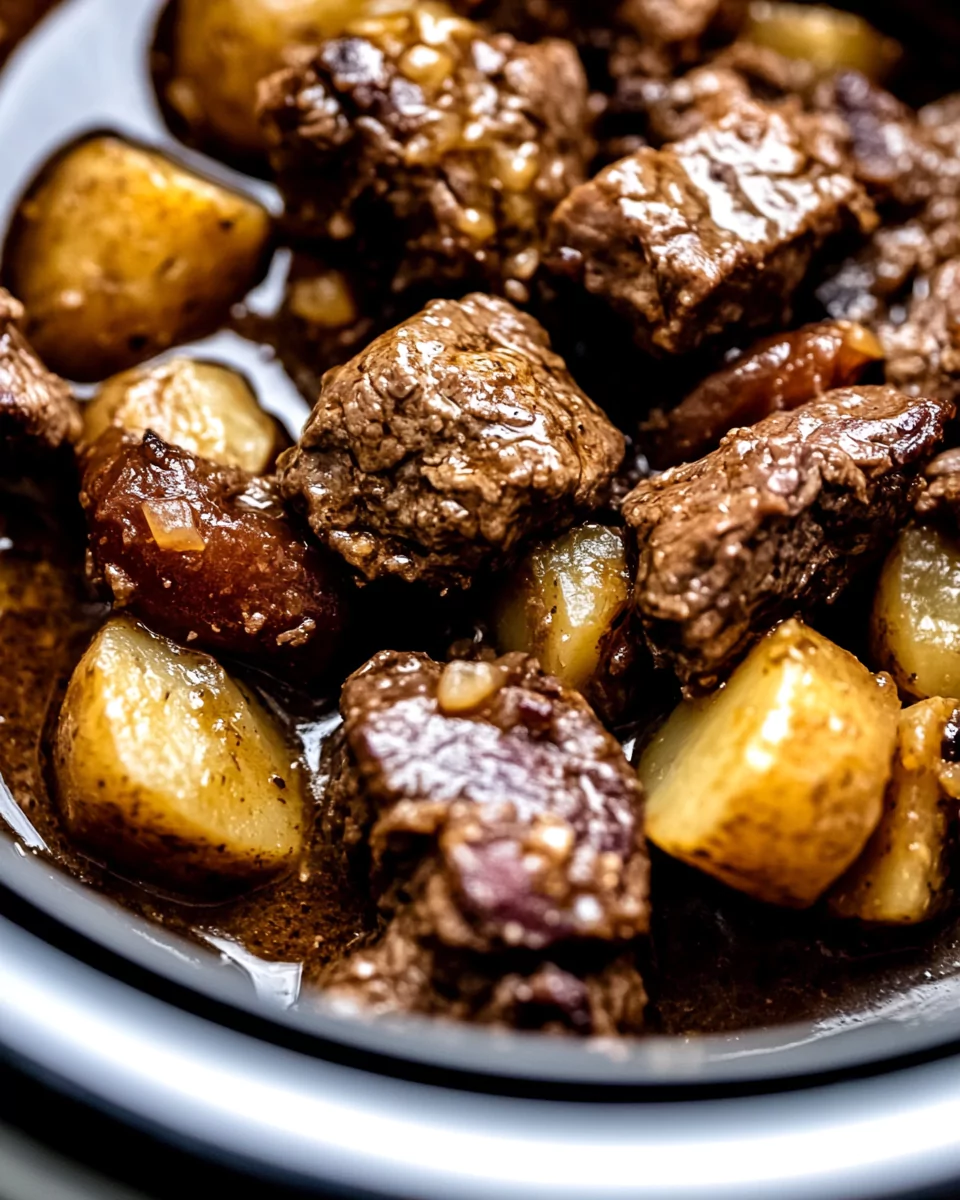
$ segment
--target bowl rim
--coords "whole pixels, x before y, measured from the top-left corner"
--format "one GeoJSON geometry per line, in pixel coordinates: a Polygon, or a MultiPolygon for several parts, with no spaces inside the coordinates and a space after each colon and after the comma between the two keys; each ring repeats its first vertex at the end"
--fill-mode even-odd
{"type": "MultiPolygon", "coordinates": [[[[423,1072],[439,1073],[462,1086],[508,1091],[515,1087],[698,1092],[782,1089],[842,1075],[883,1072],[911,1059],[943,1056],[960,1047],[960,1010],[947,990],[930,984],[929,994],[905,998],[901,1011],[889,1014],[866,1011],[839,1020],[798,1022],[732,1033],[685,1036],[652,1034],[636,1038],[569,1038],[470,1025],[424,1016],[373,1016],[332,1003],[319,991],[305,991],[290,1005],[259,995],[241,961],[191,940],[129,910],[77,880],[47,858],[25,851],[21,843],[0,831],[0,888],[19,900],[19,921],[26,926],[46,918],[45,935],[81,960],[95,958],[97,949],[111,955],[107,969],[122,979],[134,967],[144,991],[167,994],[184,1011],[211,1001],[222,1024],[246,1022],[262,1041],[294,1039],[300,1049],[330,1061],[359,1055],[380,1073],[413,1076],[423,1072]]],[[[0,890],[0,916],[11,909],[0,890]]],[[[0,1025],[4,1002],[0,995],[0,1025]]]]}
{"type": "MultiPolygon", "coordinates": [[[[647,1089],[773,1088],[844,1072],[881,1070],[911,1057],[941,1055],[960,1042],[960,1007],[946,1003],[934,984],[919,1002],[893,1014],[867,1013],[847,1021],[803,1022],[725,1035],[577,1041],[528,1033],[482,1029],[419,1017],[371,1018],[346,1014],[321,997],[284,1009],[261,1000],[234,963],[118,906],[29,851],[0,829],[0,913],[4,912],[3,892],[19,899],[24,920],[49,919],[53,938],[65,941],[67,932],[116,957],[115,973],[127,962],[145,972],[143,986],[158,989],[164,984],[181,988],[178,1001],[186,1010],[190,994],[219,1006],[220,1019],[253,1018],[263,1041],[283,1035],[300,1038],[317,1057],[334,1058],[346,1051],[369,1056],[385,1074],[428,1070],[504,1088],[525,1080],[528,1085],[647,1089]]],[[[49,35],[72,60],[94,6],[87,0],[62,0],[15,52],[0,75],[0,129],[16,131],[15,108],[32,94],[51,92],[38,72],[40,42],[49,35]]],[[[110,28],[111,45],[88,66],[91,79],[114,66],[110,52],[129,41],[138,55],[146,50],[162,0],[113,0],[117,18],[110,28]]],[[[69,129],[79,133],[97,124],[89,113],[57,112],[50,128],[38,142],[15,152],[39,162],[69,129]]],[[[153,129],[152,100],[139,78],[127,79],[129,102],[121,132],[135,138],[153,129]]],[[[17,199],[23,178],[0,181],[0,211],[17,199]]],[[[183,158],[208,171],[212,160],[178,147],[183,158]]],[[[74,941],[74,953],[83,958],[89,950],[74,941]]],[[[130,63],[115,66],[121,76],[130,63]]]]}

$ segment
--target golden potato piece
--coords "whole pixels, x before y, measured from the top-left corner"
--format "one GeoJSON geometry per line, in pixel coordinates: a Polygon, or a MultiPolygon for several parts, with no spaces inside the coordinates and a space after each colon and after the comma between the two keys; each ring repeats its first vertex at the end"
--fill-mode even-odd
{"type": "Polygon", "coordinates": [[[893,775],[887,788],[883,817],[862,854],[829,894],[829,906],[837,916],[893,925],[917,924],[937,914],[948,899],[948,853],[952,814],[956,809],[956,770],[953,764],[944,764],[942,751],[945,730],[959,718],[957,701],[937,698],[923,701],[903,711],[900,718],[897,751],[894,758],[893,775]]]}
{"type": "Polygon", "coordinates": [[[742,36],[745,40],[774,50],[788,58],[807,60],[824,73],[844,68],[859,70],[875,82],[881,80],[898,60],[902,51],[896,42],[880,33],[862,17],[829,6],[752,0],[742,36]]]}
{"type": "Polygon", "coordinates": [[[918,525],[904,528],[884,564],[875,598],[871,623],[871,642],[875,665],[890,672],[903,693],[914,698],[960,695],[960,542],[938,528],[918,525]]]}
{"type": "Polygon", "coordinates": [[[495,632],[499,651],[523,651],[537,656],[545,669],[571,688],[584,690],[598,669],[604,640],[629,603],[630,583],[624,543],[619,531],[587,523],[531,550],[509,579],[496,609],[495,632]]]}
{"type": "Polygon", "coordinates": [[[294,44],[312,44],[342,32],[351,19],[362,14],[369,5],[363,0],[178,0],[173,13],[172,78],[166,87],[166,100],[196,133],[213,138],[237,154],[256,154],[266,149],[255,112],[258,81],[283,65],[283,50],[294,44]]]}
{"type": "Polygon", "coordinates": [[[260,407],[245,378],[227,367],[177,358],[146,369],[135,369],[108,380],[84,410],[84,440],[90,444],[112,425],[140,435],[151,429],[164,441],[219,464],[238,467],[253,474],[263,474],[272,463],[278,446],[278,430],[272,418],[260,407]]]}
{"type": "Polygon", "coordinates": [[[644,751],[639,772],[647,792],[646,833],[660,849],[763,901],[797,907],[810,906],[855,860],[880,820],[896,740],[899,703],[890,679],[874,677],[854,657],[798,621],[791,619],[765,638],[735,672],[726,687],[704,700],[681,704],[644,751]]]}
{"type": "Polygon", "coordinates": [[[46,168],[19,207],[7,252],[8,280],[28,310],[26,332],[41,357],[58,373],[77,380],[99,380],[142,361],[175,344],[203,336],[215,330],[261,274],[270,235],[270,217],[259,204],[183,169],[160,155],[111,137],[98,137],[74,146],[46,168]]]}
{"type": "Polygon", "coordinates": [[[114,618],[101,630],[79,664],[68,687],[55,738],[54,761],[61,808],[73,837],[114,866],[175,887],[208,891],[226,882],[253,882],[295,863],[304,841],[305,810],[300,766],[272,717],[208,655],[184,650],[126,618],[114,618]]]}

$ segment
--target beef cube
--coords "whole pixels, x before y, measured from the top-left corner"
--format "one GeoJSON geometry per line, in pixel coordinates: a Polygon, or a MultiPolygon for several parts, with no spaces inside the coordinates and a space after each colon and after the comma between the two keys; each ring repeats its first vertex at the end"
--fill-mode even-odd
{"type": "Polygon", "coordinates": [[[836,114],[849,132],[853,172],[879,204],[913,210],[944,190],[955,191],[960,181],[960,163],[954,153],[946,153],[934,130],[911,109],[857,71],[848,70],[836,73],[817,88],[812,104],[821,112],[836,114]]]}
{"type": "Polygon", "coordinates": [[[523,538],[536,532],[558,531],[598,506],[624,455],[624,438],[575,384],[538,323],[503,300],[473,293],[461,301],[434,301],[417,315],[378,338],[350,362],[329,372],[297,446],[279,460],[283,495],[303,505],[314,533],[367,580],[391,575],[441,588],[468,586],[477,570],[506,564],[523,538]]]}
{"type": "Polygon", "coordinates": [[[605,731],[582,697],[543,673],[534,659],[515,653],[494,661],[455,661],[443,666],[418,653],[380,652],[346,682],[341,701],[344,724],[327,795],[328,834],[365,854],[386,926],[378,943],[335,968],[327,986],[380,1007],[434,1009],[440,992],[456,1016],[487,1009],[491,1020],[536,1001],[572,1026],[593,1027],[588,987],[549,968],[574,945],[581,961],[606,970],[648,927],[648,862],[642,834],[642,790],[617,741],[605,731]]]}
{"type": "Polygon", "coordinates": [[[915,507],[917,515],[924,519],[936,519],[942,521],[955,533],[960,527],[960,449],[955,447],[939,454],[928,466],[925,473],[925,485],[917,500],[915,507]]]}
{"type": "Polygon", "coordinates": [[[916,280],[904,321],[885,321],[878,330],[887,356],[886,377],[890,384],[911,395],[937,396],[954,403],[960,395],[960,258],[953,258],[916,280]]]}
{"type": "Polygon", "coordinates": [[[63,444],[75,443],[83,430],[80,413],[68,385],[45,367],[17,327],[24,314],[22,305],[0,287],[0,436],[5,452],[25,448],[54,450],[63,444]]]}
{"type": "Polygon", "coordinates": [[[261,111],[288,211],[299,230],[338,240],[356,234],[367,258],[400,252],[392,286],[398,291],[416,283],[481,285],[523,302],[538,266],[547,222],[553,207],[583,178],[592,151],[586,81],[574,46],[556,39],[525,46],[506,34],[491,34],[435,4],[421,4],[408,11],[357,22],[352,35],[325,42],[261,85],[261,111]]]}
{"type": "Polygon", "coordinates": [[[787,321],[794,293],[803,281],[813,257],[827,239],[856,224],[869,230],[875,218],[866,194],[843,167],[843,144],[826,118],[745,101],[689,138],[659,151],[646,147],[610,166],[576,189],[559,205],[551,224],[549,267],[560,276],[570,278],[625,317],[642,349],[679,355],[720,334],[787,321]]]}
{"type": "Polygon", "coordinates": [[[767,629],[783,618],[836,598],[862,565],[884,550],[911,511],[920,472],[933,454],[955,409],[945,400],[909,398],[887,386],[834,391],[791,412],[775,413],[748,430],[734,430],[709,456],[640,483],[623,503],[623,515],[636,534],[639,562],[634,598],[636,612],[657,665],[671,667],[691,694],[714,687],[767,629]]]}

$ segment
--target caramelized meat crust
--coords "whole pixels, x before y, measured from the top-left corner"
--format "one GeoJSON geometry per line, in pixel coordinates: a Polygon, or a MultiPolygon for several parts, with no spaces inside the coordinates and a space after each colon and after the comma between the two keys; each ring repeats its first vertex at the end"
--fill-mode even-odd
{"type": "Polygon", "coordinates": [[[647,424],[645,445],[654,464],[661,468],[693,460],[714,449],[723,435],[737,426],[750,426],[774,412],[792,409],[824,393],[857,382],[867,368],[885,356],[877,337],[864,327],[847,321],[825,321],[766,338],[701,382],[678,406],[666,413],[656,412],[647,424]]]}
{"type": "Polygon", "coordinates": [[[46,368],[18,328],[24,314],[23,306],[4,289],[0,288],[0,432],[5,452],[29,442],[30,446],[53,450],[65,443],[76,443],[83,429],[80,414],[68,384],[46,368]]]}
{"type": "Polygon", "coordinates": [[[346,627],[347,601],[338,563],[307,543],[288,521],[271,482],[232,468],[221,467],[147,433],[141,441],[112,429],[97,442],[85,471],[81,499],[87,514],[90,552],[97,572],[111,588],[116,606],[126,607],[157,631],[194,647],[250,659],[268,668],[304,677],[322,673],[338,655],[346,627]]]}
{"type": "Polygon", "coordinates": [[[441,588],[469,585],[478,569],[505,565],[522,539],[535,532],[558,531],[598,506],[624,455],[623,437],[575,384],[539,324],[503,300],[474,293],[461,301],[434,301],[416,316],[376,339],[350,362],[329,372],[297,447],[280,458],[280,483],[284,496],[303,505],[314,533],[367,580],[391,575],[441,588]]]}
{"type": "Polygon", "coordinates": [[[394,291],[417,283],[483,286],[523,302],[538,267],[547,220],[554,206],[584,178],[592,151],[586,81],[574,46],[550,39],[526,46],[507,34],[493,34],[439,6],[423,4],[408,11],[355,23],[355,34],[325,42],[261,84],[261,114],[289,216],[299,230],[338,240],[355,235],[367,250],[392,262],[394,291]]]}
{"type": "MultiPolygon", "coordinates": [[[[442,966],[443,951],[474,955],[474,968],[495,984],[490,971],[506,974],[501,959],[510,952],[525,952],[528,971],[544,968],[543,955],[570,943],[621,947],[648,929],[648,863],[642,835],[642,794],[617,741],[608,734],[582,698],[542,672],[535,660],[518,653],[494,661],[437,663],[420,654],[383,651],[347,680],[342,697],[343,737],[328,796],[329,822],[348,846],[363,845],[369,852],[374,888],[389,927],[383,941],[363,961],[383,963],[418,954],[424,987],[442,966]],[[429,960],[417,947],[429,947],[429,960]]],[[[377,971],[348,964],[334,974],[341,985],[362,992],[377,992],[377,971]]]]}
{"type": "Polygon", "coordinates": [[[876,217],[864,191],[844,168],[843,142],[824,118],[745,101],[686,140],[659,150],[645,147],[604,169],[594,179],[576,188],[558,207],[551,222],[548,265],[557,275],[572,279],[625,318],[642,349],[679,355],[729,330],[751,329],[787,321],[795,291],[804,280],[814,254],[829,238],[852,226],[871,228],[876,217]]]}
{"type": "Polygon", "coordinates": [[[947,401],[908,398],[892,388],[865,387],[832,392],[791,412],[774,413],[750,429],[733,431],[709,456],[640,483],[623,502],[623,515],[636,533],[639,563],[633,603],[657,665],[671,667],[690,693],[709,689],[724,677],[762,633],[784,617],[834,599],[863,563],[884,549],[910,514],[921,471],[936,449],[954,409],[947,401]]]}

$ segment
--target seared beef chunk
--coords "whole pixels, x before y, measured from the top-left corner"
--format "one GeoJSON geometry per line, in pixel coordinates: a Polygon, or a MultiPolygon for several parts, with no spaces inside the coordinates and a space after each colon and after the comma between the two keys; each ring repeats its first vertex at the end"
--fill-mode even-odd
{"type": "Polygon", "coordinates": [[[6,452],[24,445],[52,450],[63,444],[76,442],[82,430],[81,417],[68,385],[44,366],[17,326],[25,313],[22,305],[5,290],[0,287],[0,442],[6,452]]]}
{"type": "Polygon", "coordinates": [[[940,454],[930,463],[925,472],[926,486],[916,502],[916,513],[922,517],[936,517],[960,529],[960,449],[954,448],[940,454]]]}
{"type": "MultiPolygon", "coordinates": [[[[697,68],[676,79],[651,77],[643,73],[635,75],[625,73],[618,82],[616,94],[611,103],[612,110],[622,115],[628,111],[634,114],[635,126],[643,135],[637,148],[645,141],[656,146],[682,141],[698,133],[706,122],[719,119],[750,98],[751,92],[747,82],[738,72],[713,65],[697,68]]],[[[605,148],[604,157],[610,156],[605,148]]]]}
{"type": "Polygon", "coordinates": [[[194,647],[248,658],[264,666],[303,677],[321,673],[337,655],[346,626],[346,600],[339,562],[304,542],[288,521],[271,482],[204,460],[147,432],[142,440],[112,429],[96,444],[86,467],[81,498],[87,512],[93,565],[113,591],[114,602],[143,618],[153,629],[194,647]]]}
{"type": "Polygon", "coordinates": [[[648,863],[642,835],[642,795],[619,744],[605,730],[579,694],[566,689],[522,653],[492,661],[437,663],[420,654],[381,652],[348,680],[340,703],[345,723],[328,795],[328,823],[349,847],[363,845],[369,852],[373,886],[388,925],[380,942],[333,971],[330,987],[388,1008],[437,1007],[436,994],[501,1016],[539,995],[545,1011],[569,1011],[571,1024],[586,1023],[591,1006],[583,985],[550,972],[546,965],[573,943],[590,953],[609,948],[604,966],[648,927],[648,863]],[[501,978],[520,973],[527,983],[501,978]]]}
{"type": "Polygon", "coordinates": [[[880,203],[910,209],[922,204],[947,186],[956,187],[960,177],[960,161],[944,155],[931,131],[920,121],[914,111],[856,71],[842,71],[823,83],[817,91],[814,103],[823,111],[838,114],[849,131],[854,173],[880,203]]]}
{"type": "Polygon", "coordinates": [[[831,315],[865,321],[876,331],[888,359],[887,381],[907,393],[955,399],[960,392],[960,365],[954,343],[957,303],[953,295],[960,268],[960,101],[952,96],[915,114],[849,73],[834,86],[834,99],[853,132],[857,172],[893,220],[879,229],[862,252],[843,263],[818,289],[819,298],[831,315]]]}
{"type": "Polygon", "coordinates": [[[648,43],[667,45],[695,42],[701,38],[724,9],[729,10],[723,15],[730,19],[732,15],[730,11],[734,6],[721,0],[625,0],[619,12],[621,20],[632,28],[648,43]]]}
{"type": "Polygon", "coordinates": [[[646,447],[655,466],[664,467],[698,458],[715,447],[723,435],[737,426],[750,426],[773,412],[792,409],[828,391],[857,382],[869,365],[883,359],[883,350],[875,336],[862,326],[848,322],[825,321],[765,339],[707,378],[672,411],[654,413],[646,428],[646,447]]]}
{"type": "Polygon", "coordinates": [[[392,574],[438,587],[468,586],[477,570],[505,564],[525,535],[559,530],[598,506],[624,455],[623,437],[575,384],[538,323],[503,300],[474,293],[461,301],[433,301],[424,311],[378,338],[352,361],[329,372],[297,447],[280,458],[280,481],[285,497],[304,503],[313,532],[368,580],[392,574]]]}
{"type": "Polygon", "coordinates": [[[907,398],[890,387],[835,391],[792,412],[775,413],[748,430],[733,431],[709,456],[642,482],[623,502],[623,516],[636,533],[640,561],[633,602],[657,665],[672,667],[690,693],[710,688],[720,681],[759,637],[781,618],[835,598],[869,557],[885,549],[911,510],[919,472],[936,448],[954,406],[946,401],[907,398]]]}
{"type": "Polygon", "coordinates": [[[773,325],[788,318],[794,293],[804,279],[813,256],[828,238],[859,222],[869,229],[874,214],[862,188],[842,169],[843,146],[826,119],[745,101],[686,140],[661,150],[645,148],[603,170],[597,177],[575,189],[559,206],[552,221],[549,265],[557,274],[572,278],[627,319],[641,348],[680,354],[725,331],[773,325]]]}
{"type": "Polygon", "coordinates": [[[960,258],[953,258],[917,280],[903,321],[889,320],[878,327],[887,357],[887,379],[893,385],[913,395],[935,395],[954,402],[960,395],[960,258]]]}
{"type": "Polygon", "coordinates": [[[362,245],[400,254],[392,286],[399,291],[414,283],[473,282],[523,301],[539,262],[547,220],[554,206],[583,178],[591,153],[586,81],[574,46],[553,39],[526,46],[507,34],[488,34],[475,24],[426,4],[356,25],[357,34],[325,42],[261,85],[261,106],[275,166],[291,217],[301,230],[338,240],[356,233],[362,245]]]}

